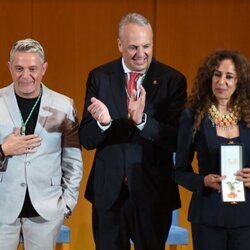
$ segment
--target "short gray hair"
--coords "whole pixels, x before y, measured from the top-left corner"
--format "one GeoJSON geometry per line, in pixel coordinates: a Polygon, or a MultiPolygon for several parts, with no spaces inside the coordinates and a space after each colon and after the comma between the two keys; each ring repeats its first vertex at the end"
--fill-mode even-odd
{"type": "Polygon", "coordinates": [[[28,38],[26,39],[17,41],[13,46],[10,52],[10,62],[12,63],[14,59],[14,56],[16,52],[21,52],[36,53],[38,54],[41,61],[43,64],[45,61],[45,56],[43,48],[39,42],[35,40],[28,38]]]}
{"type": "Polygon", "coordinates": [[[132,24],[136,24],[140,26],[149,26],[151,29],[152,31],[152,27],[148,19],[140,14],[136,13],[130,13],[123,17],[122,18],[119,24],[119,34],[118,34],[120,39],[122,38],[124,31],[125,24],[126,25],[132,23],[132,24]]]}

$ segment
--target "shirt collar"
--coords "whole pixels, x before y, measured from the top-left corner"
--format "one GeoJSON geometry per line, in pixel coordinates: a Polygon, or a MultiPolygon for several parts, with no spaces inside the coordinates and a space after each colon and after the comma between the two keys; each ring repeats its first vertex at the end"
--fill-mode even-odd
{"type": "Polygon", "coordinates": [[[131,72],[131,71],[126,65],[123,58],[122,59],[122,65],[124,72],[125,74],[126,72],[126,74],[131,72]]]}
{"type": "MultiPolygon", "coordinates": [[[[127,74],[131,72],[133,71],[129,69],[126,65],[124,61],[124,59],[122,56],[122,66],[125,74],[127,74]]],[[[142,75],[143,75],[147,72],[146,71],[141,74],[142,75]]]]}

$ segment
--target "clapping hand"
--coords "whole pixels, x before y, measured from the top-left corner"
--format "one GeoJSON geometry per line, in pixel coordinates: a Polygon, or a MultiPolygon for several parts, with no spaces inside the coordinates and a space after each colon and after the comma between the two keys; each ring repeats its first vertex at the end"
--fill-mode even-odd
{"type": "Polygon", "coordinates": [[[111,121],[111,115],[110,117],[109,111],[106,105],[98,99],[94,97],[93,97],[90,99],[91,103],[88,108],[88,110],[91,114],[93,118],[101,124],[104,125],[108,125],[111,121]]]}
{"type": "Polygon", "coordinates": [[[132,91],[132,95],[130,100],[129,101],[128,110],[129,116],[134,123],[136,124],[140,124],[142,121],[142,117],[144,112],[146,96],[146,92],[142,85],[140,87],[140,94],[138,98],[135,90],[132,91]]]}

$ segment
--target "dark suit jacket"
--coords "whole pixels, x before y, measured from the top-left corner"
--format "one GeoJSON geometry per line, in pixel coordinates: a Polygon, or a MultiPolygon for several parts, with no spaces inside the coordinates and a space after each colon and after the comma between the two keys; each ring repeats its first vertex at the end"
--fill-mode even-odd
{"type": "MultiPolygon", "coordinates": [[[[176,182],[186,188],[193,192],[189,210],[189,220],[193,222],[207,225],[233,227],[248,225],[250,225],[250,216],[248,216],[250,209],[250,192],[249,188],[245,188],[246,199],[246,203],[239,203],[236,205],[232,205],[228,203],[223,203],[222,200],[221,193],[213,189],[204,187],[204,176],[211,173],[220,174],[220,147],[221,139],[216,133],[216,128],[212,126],[211,122],[207,116],[202,121],[201,126],[194,139],[192,138],[193,120],[193,110],[187,109],[183,111],[180,121],[178,140],[178,145],[175,169],[174,173],[176,182]],[[195,150],[197,154],[199,173],[194,173],[191,165],[195,150]]],[[[243,144],[245,154],[244,155],[244,167],[250,167],[250,129],[245,127],[244,122],[239,122],[240,134],[240,143],[243,144]]]]}
{"type": "Polygon", "coordinates": [[[89,200],[97,206],[102,206],[106,208],[110,208],[118,198],[122,185],[124,176],[128,176],[128,183],[130,194],[138,206],[148,204],[161,204],[170,210],[180,207],[180,203],[178,189],[176,185],[171,179],[173,164],[172,153],[175,149],[176,145],[176,133],[179,117],[186,98],[186,81],[183,75],[175,70],[154,60],[152,62],[143,83],[146,93],[146,103],[145,112],[147,115],[147,123],[142,131],[132,124],[128,118],[126,102],[125,81],[123,67],[120,59],[102,66],[90,72],[87,83],[87,89],[83,119],[80,126],[80,137],[82,145],[87,149],[96,149],[93,165],[89,178],[85,196],[89,200]],[[113,120],[110,128],[103,133],[86,108],[90,105],[90,98],[94,96],[101,100],[107,107],[113,120]]]}

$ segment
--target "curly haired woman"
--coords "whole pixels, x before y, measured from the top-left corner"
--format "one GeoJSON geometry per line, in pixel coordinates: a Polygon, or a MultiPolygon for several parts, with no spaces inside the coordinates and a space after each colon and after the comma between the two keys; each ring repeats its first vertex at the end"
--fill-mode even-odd
{"type": "Polygon", "coordinates": [[[174,177],[176,182],[187,189],[193,192],[192,198],[189,209],[189,214],[188,218],[191,222],[194,250],[237,250],[250,249],[250,188],[250,76],[250,65],[248,60],[243,55],[236,51],[226,50],[217,50],[208,56],[198,70],[194,83],[192,91],[187,104],[187,108],[183,111],[180,123],[178,138],[178,145],[174,177]],[[240,143],[243,147],[245,153],[243,155],[243,169],[235,173],[235,181],[243,181],[245,194],[245,202],[232,203],[228,202],[223,202],[221,191],[221,181],[227,177],[221,174],[220,157],[220,145],[226,143],[240,143]],[[192,162],[195,154],[198,162],[198,171],[195,173],[192,167],[192,162]]]}

